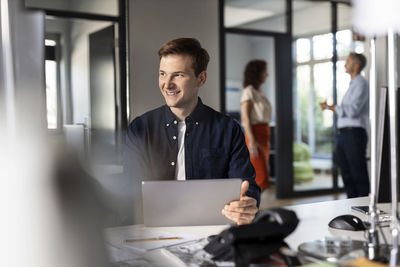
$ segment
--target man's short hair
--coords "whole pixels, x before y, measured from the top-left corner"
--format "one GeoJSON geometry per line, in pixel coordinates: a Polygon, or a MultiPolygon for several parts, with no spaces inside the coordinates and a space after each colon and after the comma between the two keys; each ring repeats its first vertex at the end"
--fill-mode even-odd
{"type": "Polygon", "coordinates": [[[352,51],[349,55],[353,58],[360,67],[359,71],[361,72],[364,68],[365,67],[367,62],[366,57],[362,54],[357,53],[353,52],[352,51]]]}
{"type": "Polygon", "coordinates": [[[193,64],[192,66],[194,70],[196,76],[198,76],[201,72],[206,70],[210,58],[208,52],[203,48],[202,48],[200,43],[197,39],[193,38],[179,38],[167,42],[161,46],[158,52],[160,59],[165,56],[172,55],[186,54],[192,57],[193,64]]]}

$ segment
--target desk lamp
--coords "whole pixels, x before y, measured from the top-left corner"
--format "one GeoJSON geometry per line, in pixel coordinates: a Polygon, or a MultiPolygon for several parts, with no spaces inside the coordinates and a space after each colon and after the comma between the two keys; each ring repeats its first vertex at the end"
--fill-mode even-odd
{"type": "MultiPolygon", "coordinates": [[[[396,266],[399,261],[399,240],[400,224],[398,215],[397,178],[397,156],[398,158],[396,133],[397,125],[397,99],[396,95],[397,77],[397,63],[396,65],[397,54],[396,33],[400,32],[400,22],[398,19],[398,14],[400,10],[400,2],[396,0],[353,0],[353,23],[356,31],[367,36],[378,36],[387,35],[388,49],[387,55],[388,59],[389,118],[390,130],[390,166],[391,182],[392,218],[391,230],[392,236],[392,246],[390,256],[390,266],[396,266]]],[[[376,103],[375,99],[376,89],[376,85],[375,38],[371,39],[371,64],[370,91],[371,146],[371,191],[370,195],[371,227],[368,233],[368,258],[371,260],[376,259],[379,248],[379,242],[376,228],[378,223],[378,217],[376,205],[377,201],[377,183],[379,172],[377,168],[377,160],[378,156],[376,152],[376,103]]]]}

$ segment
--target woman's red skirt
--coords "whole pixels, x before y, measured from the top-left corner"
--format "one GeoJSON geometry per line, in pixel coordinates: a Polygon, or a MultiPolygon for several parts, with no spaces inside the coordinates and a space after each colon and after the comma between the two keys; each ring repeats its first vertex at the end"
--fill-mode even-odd
{"type": "MultiPolygon", "coordinates": [[[[255,177],[256,182],[261,189],[262,190],[269,187],[270,181],[268,168],[269,164],[270,148],[270,128],[268,124],[256,124],[251,126],[256,140],[259,145],[258,152],[258,157],[255,158],[250,155],[250,158],[256,172],[256,179],[255,177]]],[[[246,144],[249,149],[249,140],[247,135],[245,135],[246,144]]]]}

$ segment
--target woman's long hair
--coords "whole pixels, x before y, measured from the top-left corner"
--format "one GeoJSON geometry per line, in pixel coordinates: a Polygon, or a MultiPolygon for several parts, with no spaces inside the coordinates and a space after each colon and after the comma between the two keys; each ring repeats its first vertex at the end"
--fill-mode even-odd
{"type": "Polygon", "coordinates": [[[244,72],[243,87],[245,88],[250,85],[251,85],[257,90],[258,90],[263,82],[263,74],[265,73],[267,66],[267,62],[263,60],[253,60],[249,62],[248,62],[245,68],[244,72]]]}

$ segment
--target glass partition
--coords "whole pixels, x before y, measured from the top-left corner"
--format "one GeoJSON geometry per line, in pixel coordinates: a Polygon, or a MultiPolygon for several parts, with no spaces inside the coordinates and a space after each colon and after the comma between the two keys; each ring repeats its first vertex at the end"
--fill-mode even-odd
{"type": "Polygon", "coordinates": [[[243,91],[243,87],[242,85],[244,69],[246,65],[250,60],[257,59],[261,59],[267,61],[268,76],[264,84],[262,84],[261,89],[271,103],[272,109],[272,120],[270,124],[271,130],[271,146],[269,164],[269,174],[272,180],[275,176],[275,167],[274,165],[276,152],[275,149],[274,129],[275,125],[276,91],[276,73],[275,50],[275,42],[274,37],[266,36],[261,36],[227,33],[226,36],[226,70],[225,93],[226,113],[240,122],[241,109],[240,98],[243,91]]]}
{"type": "MultiPolygon", "coordinates": [[[[273,37],[263,36],[254,36],[228,33],[226,36],[226,113],[240,121],[240,98],[243,88],[242,86],[243,74],[245,66],[251,59],[262,59],[267,61],[269,75],[265,83],[261,87],[261,89],[269,99],[274,110],[275,104],[275,64],[274,47],[275,43],[273,37]]],[[[272,125],[274,122],[274,112],[273,113],[273,120],[272,125]]]]}
{"type": "Polygon", "coordinates": [[[294,143],[293,147],[294,167],[294,191],[329,189],[343,186],[342,180],[338,178],[338,185],[333,184],[333,171],[335,164],[333,160],[334,146],[334,113],[321,110],[319,103],[326,101],[330,104],[336,103],[340,104],[342,99],[348,88],[350,80],[349,76],[345,71],[345,62],[349,53],[354,51],[359,53],[364,51],[363,41],[355,40],[355,36],[351,30],[351,7],[347,5],[337,4],[338,10],[337,31],[335,37],[331,32],[332,26],[331,13],[332,5],[326,2],[318,3],[312,1],[294,0],[293,5],[293,22],[295,61],[294,97],[293,101],[294,109],[294,143]],[[336,36],[336,43],[337,61],[333,61],[333,40],[336,36]],[[336,76],[332,74],[336,63],[336,76]],[[313,17],[313,20],[305,19],[307,17],[313,17]]]}

